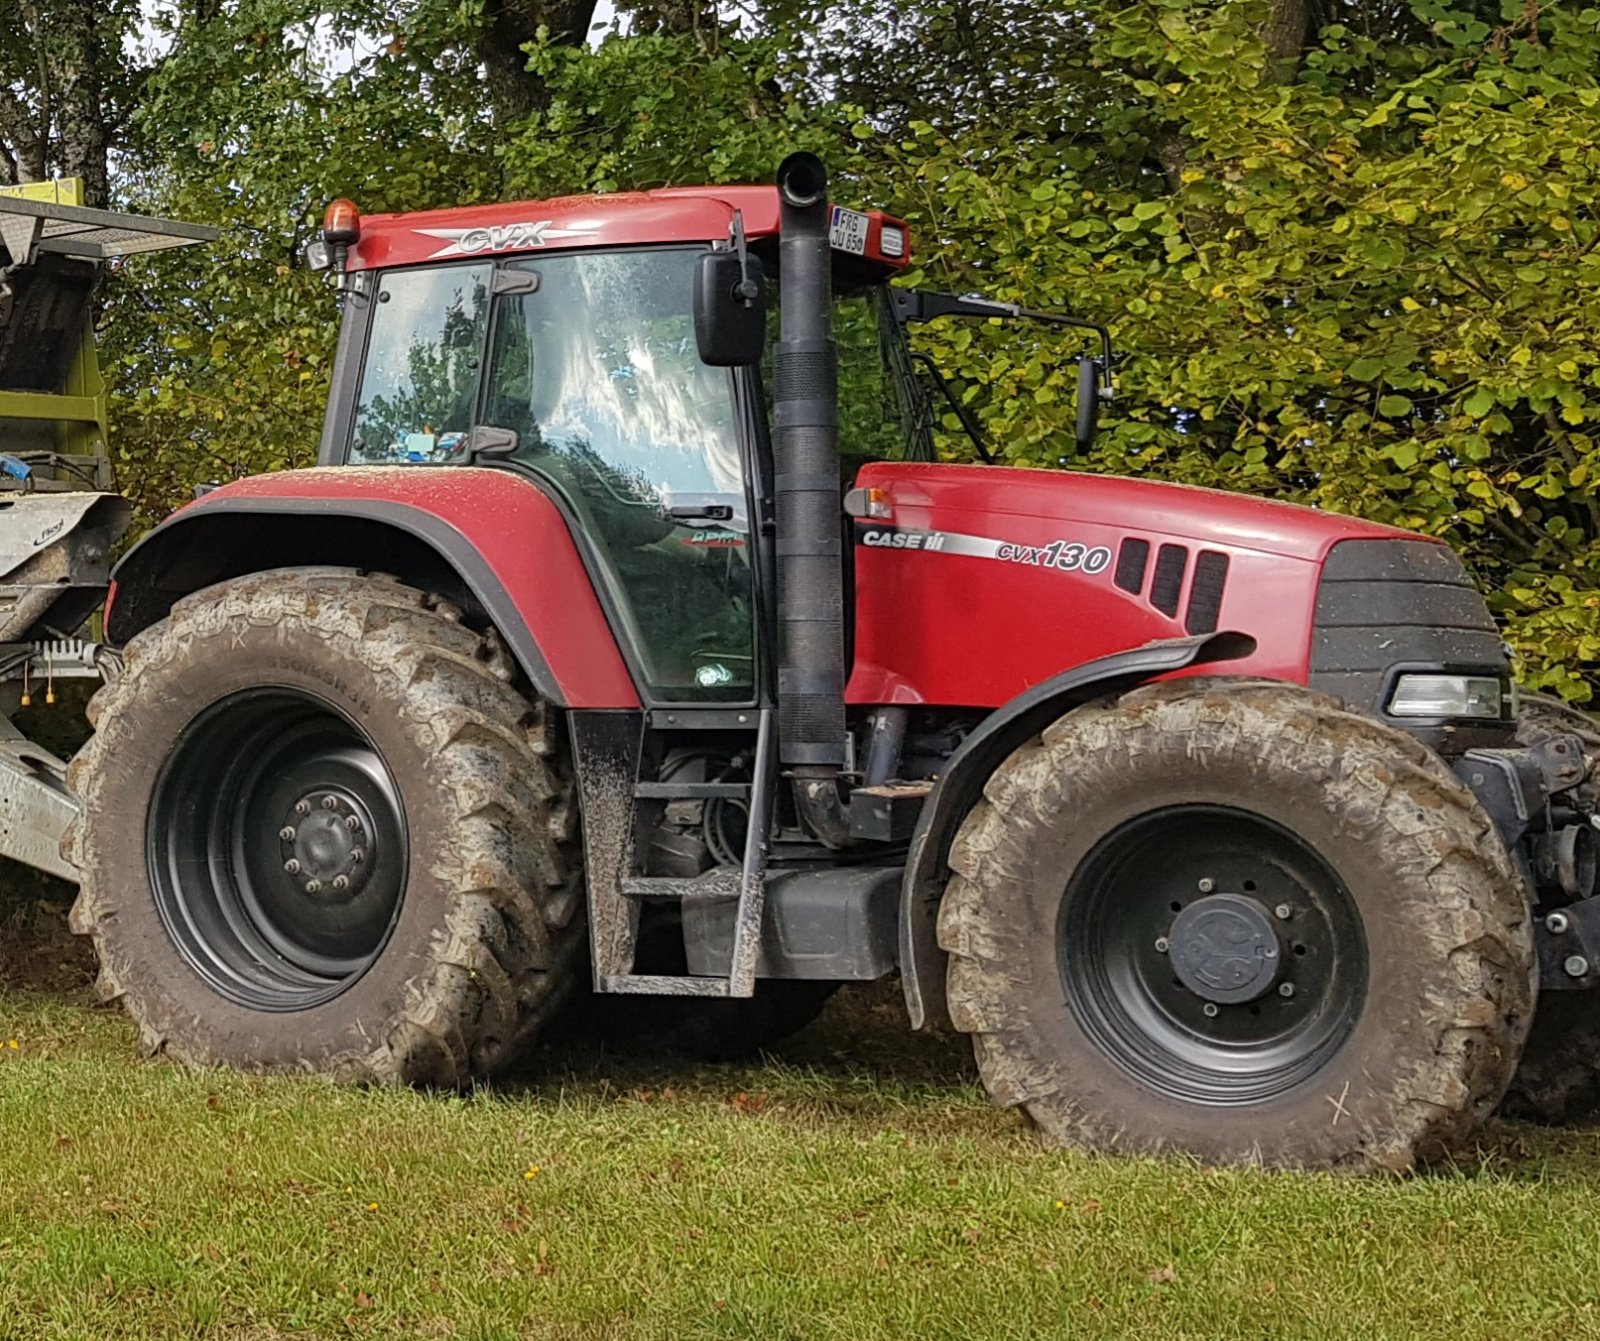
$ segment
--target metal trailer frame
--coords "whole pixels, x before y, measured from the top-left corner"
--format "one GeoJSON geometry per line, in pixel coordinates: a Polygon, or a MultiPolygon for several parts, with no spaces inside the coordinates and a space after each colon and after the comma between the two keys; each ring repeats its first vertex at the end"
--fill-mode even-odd
{"type": "MultiPolygon", "coordinates": [[[[112,493],[107,444],[108,390],[96,357],[91,319],[86,309],[80,335],[69,344],[70,365],[60,370],[56,391],[0,386],[0,455],[8,451],[6,424],[39,430],[18,468],[31,471],[24,477],[6,473],[0,529],[0,854],[64,879],[76,880],[76,871],[61,851],[61,841],[77,812],[77,802],[66,782],[66,763],[28,739],[10,718],[29,699],[24,687],[36,683],[51,697],[55,680],[113,676],[121,663],[108,648],[72,636],[99,605],[109,580],[110,552],[131,518],[131,507],[112,493]],[[41,452],[36,443],[47,436],[52,448],[41,452]],[[93,492],[72,482],[94,481],[93,492]]],[[[217,228],[85,207],[76,180],[0,187],[0,328],[10,321],[14,278],[36,266],[42,257],[66,257],[97,269],[120,258],[216,240],[217,228]]]]}

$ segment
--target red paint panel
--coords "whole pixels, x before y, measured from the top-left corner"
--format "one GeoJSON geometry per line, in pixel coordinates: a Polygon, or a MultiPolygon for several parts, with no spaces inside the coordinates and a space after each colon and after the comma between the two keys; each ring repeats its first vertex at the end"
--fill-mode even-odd
{"type": "Polygon", "coordinates": [[[240,499],[287,499],[336,512],[341,504],[359,500],[396,504],[439,519],[460,534],[462,547],[480,556],[511,598],[543,654],[568,705],[574,708],[638,708],[637,692],[566,522],[550,499],[533,484],[507,472],[467,467],[392,467],[364,466],[305,470],[253,476],[212,491],[182,510],[187,516],[240,499]]]}
{"type": "Polygon", "coordinates": [[[1225,554],[1230,562],[1217,628],[1249,633],[1259,644],[1251,658],[1229,663],[1228,671],[1306,683],[1317,585],[1322,562],[1331,546],[1348,538],[1414,536],[1382,526],[1286,504],[1160,482],[1012,468],[879,464],[864,468],[856,483],[885,489],[894,512],[888,528],[949,534],[948,546],[960,547],[959,537],[985,538],[1011,547],[992,557],[935,550],[856,545],[856,660],[846,693],[849,702],[999,706],[1036,683],[1090,660],[1158,639],[1182,636],[1196,561],[1203,549],[1225,554]],[[1152,605],[1149,586],[1162,544],[1183,546],[1188,557],[1174,615],[1152,605]],[[1115,560],[1124,538],[1145,539],[1151,547],[1141,592],[1130,593],[1114,585],[1115,560]],[[1058,542],[1083,547],[1072,556],[1105,550],[1109,562],[1097,573],[1051,565],[1046,547],[1058,542]]]}
{"type": "MultiPolygon", "coordinates": [[[[708,243],[727,239],[735,209],[742,212],[747,237],[754,241],[778,235],[779,203],[775,186],[728,186],[672,189],[462,207],[410,213],[363,216],[360,239],[350,252],[349,269],[369,269],[474,255],[508,255],[580,247],[611,248],[655,244],[708,243]]],[[[869,249],[876,252],[884,223],[905,224],[879,212],[870,212],[869,249]]],[[[898,259],[874,258],[885,275],[906,267],[911,259],[908,254],[898,259]]]]}

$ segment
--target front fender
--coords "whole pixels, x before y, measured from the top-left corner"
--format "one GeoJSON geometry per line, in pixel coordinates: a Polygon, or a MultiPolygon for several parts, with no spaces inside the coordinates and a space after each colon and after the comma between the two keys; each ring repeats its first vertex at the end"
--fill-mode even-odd
{"type": "Polygon", "coordinates": [[[943,952],[937,944],[936,923],[946,881],[948,852],[961,821],[982,796],[984,785],[995,768],[1019,746],[1075,706],[1096,698],[1121,693],[1149,680],[1199,664],[1242,659],[1256,651],[1255,639],[1240,633],[1224,632],[1159,641],[1090,661],[1036,685],[986,717],[947,760],[936,787],[923,808],[907,853],[899,926],[902,983],[911,1024],[920,1030],[931,1019],[947,1019],[943,952]]]}
{"type": "Polygon", "coordinates": [[[106,609],[107,638],[118,646],[166,615],[179,598],[220,581],[271,568],[333,565],[384,572],[477,609],[494,625],[540,697],[561,707],[622,709],[639,707],[639,696],[575,540],[555,503],[533,483],[512,473],[480,467],[414,467],[321,468],[250,477],[209,492],[162,523],[127,554],[114,572],[113,596],[106,609]]]}

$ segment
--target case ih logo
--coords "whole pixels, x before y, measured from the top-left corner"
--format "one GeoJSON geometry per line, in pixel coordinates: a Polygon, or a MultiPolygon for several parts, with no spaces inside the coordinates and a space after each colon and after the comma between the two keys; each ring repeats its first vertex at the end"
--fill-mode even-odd
{"type": "Polygon", "coordinates": [[[554,228],[550,219],[498,225],[463,228],[416,229],[418,233],[443,240],[448,244],[431,254],[427,259],[438,259],[455,256],[521,250],[542,247],[552,240],[593,234],[599,230],[595,225],[566,228],[554,228]]]}
{"type": "Polygon", "coordinates": [[[984,558],[1068,572],[1078,571],[1097,576],[1110,566],[1112,554],[1108,547],[1087,545],[1062,539],[1040,546],[1031,546],[987,537],[940,531],[927,531],[857,522],[857,544],[867,547],[925,551],[984,558]]]}

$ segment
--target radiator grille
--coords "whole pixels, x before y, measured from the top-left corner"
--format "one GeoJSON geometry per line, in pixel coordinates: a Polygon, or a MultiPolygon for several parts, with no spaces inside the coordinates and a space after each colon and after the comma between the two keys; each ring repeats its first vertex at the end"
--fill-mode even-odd
{"type": "Polygon", "coordinates": [[[1151,605],[1170,617],[1175,616],[1178,609],[1183,582],[1188,562],[1188,550],[1181,545],[1161,545],[1158,551],[1150,594],[1151,605]]]}
{"type": "Polygon", "coordinates": [[[1202,551],[1197,559],[1187,607],[1185,626],[1190,634],[1205,634],[1217,630],[1229,562],[1228,555],[1214,551],[1202,551]]]}
{"type": "Polygon", "coordinates": [[[1129,538],[1123,541],[1120,547],[1113,580],[1117,587],[1134,594],[1142,592],[1150,551],[1150,544],[1146,540],[1129,538]]]}

